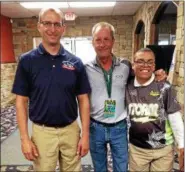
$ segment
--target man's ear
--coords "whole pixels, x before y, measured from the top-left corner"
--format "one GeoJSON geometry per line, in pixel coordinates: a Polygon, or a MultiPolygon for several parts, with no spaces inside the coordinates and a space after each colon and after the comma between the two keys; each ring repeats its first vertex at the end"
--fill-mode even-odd
{"type": "Polygon", "coordinates": [[[131,64],[133,66],[131,66],[134,71],[135,68],[134,61],[132,61],[131,64]]]}
{"type": "Polygon", "coordinates": [[[153,73],[155,71],[155,67],[156,67],[154,63],[153,68],[153,73]]]}
{"type": "Polygon", "coordinates": [[[61,33],[62,31],[62,37],[64,34],[66,29],[66,25],[64,24],[62,27],[61,33]]]}

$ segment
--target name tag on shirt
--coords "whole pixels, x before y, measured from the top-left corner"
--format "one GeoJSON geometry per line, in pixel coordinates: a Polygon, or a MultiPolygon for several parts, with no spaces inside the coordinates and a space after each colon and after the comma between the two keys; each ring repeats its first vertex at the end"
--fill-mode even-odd
{"type": "Polygon", "coordinates": [[[104,118],[111,118],[115,116],[116,102],[116,100],[110,100],[112,99],[108,100],[105,100],[104,105],[104,118]]]}

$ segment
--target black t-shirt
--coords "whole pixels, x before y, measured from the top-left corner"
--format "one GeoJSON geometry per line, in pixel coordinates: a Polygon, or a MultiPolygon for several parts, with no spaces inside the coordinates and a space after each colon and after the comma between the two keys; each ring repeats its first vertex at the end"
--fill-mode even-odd
{"type": "Polygon", "coordinates": [[[130,131],[129,130],[130,138],[130,142],[136,146],[143,148],[152,149],[160,148],[173,143],[174,140],[171,128],[169,124],[168,118],[168,114],[174,113],[180,110],[180,106],[177,102],[175,92],[171,85],[167,82],[158,82],[154,81],[146,86],[134,87],[134,79],[127,85],[126,96],[127,106],[131,124],[130,131]]]}

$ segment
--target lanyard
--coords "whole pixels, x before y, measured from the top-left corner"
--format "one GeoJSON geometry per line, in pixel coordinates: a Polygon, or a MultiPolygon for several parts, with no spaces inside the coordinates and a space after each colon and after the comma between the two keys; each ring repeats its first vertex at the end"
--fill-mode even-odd
{"type": "Polygon", "coordinates": [[[104,78],[106,85],[108,96],[110,98],[111,98],[112,84],[112,75],[113,71],[112,66],[111,68],[108,72],[106,71],[102,68],[102,70],[104,74],[104,78]]]}

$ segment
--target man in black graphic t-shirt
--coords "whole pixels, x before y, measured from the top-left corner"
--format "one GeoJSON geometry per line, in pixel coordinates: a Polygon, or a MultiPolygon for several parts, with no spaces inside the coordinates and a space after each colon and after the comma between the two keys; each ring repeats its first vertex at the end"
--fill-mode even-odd
{"type": "MultiPolygon", "coordinates": [[[[130,171],[171,171],[173,163],[173,150],[174,136],[177,143],[181,153],[182,153],[184,146],[184,141],[183,124],[180,112],[180,106],[177,101],[175,97],[175,93],[170,84],[163,81],[157,83],[154,79],[155,61],[155,57],[153,53],[150,49],[146,48],[138,51],[134,58],[133,69],[135,73],[135,79],[130,82],[127,89],[126,97],[131,125],[129,133],[130,139],[130,152],[129,163],[130,171]]],[[[180,157],[181,160],[184,157],[180,157]]],[[[183,166],[182,164],[179,165],[183,166]]]]}

